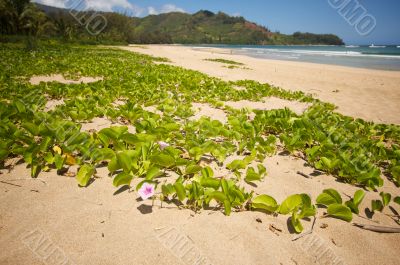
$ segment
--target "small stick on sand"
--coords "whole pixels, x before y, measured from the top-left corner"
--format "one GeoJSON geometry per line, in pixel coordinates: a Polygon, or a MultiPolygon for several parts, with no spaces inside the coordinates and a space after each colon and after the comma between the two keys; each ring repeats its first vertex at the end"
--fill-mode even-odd
{"type": "Polygon", "coordinates": [[[362,224],[357,223],[353,223],[353,225],[365,230],[367,230],[380,233],[400,233],[400,227],[392,227],[378,226],[362,224]]]}
{"type": "Polygon", "coordinates": [[[19,178],[17,179],[10,179],[5,181],[9,181],[11,182],[15,181],[26,180],[30,180],[39,181],[46,185],[48,184],[43,180],[39,178],[19,178]]]}
{"type": "Polygon", "coordinates": [[[306,178],[311,179],[312,179],[312,177],[302,172],[298,171],[297,170],[297,174],[298,174],[306,178]]]}
{"type": "Polygon", "coordinates": [[[14,186],[19,187],[23,187],[20,185],[11,183],[4,181],[0,181],[2,183],[14,186]]]}

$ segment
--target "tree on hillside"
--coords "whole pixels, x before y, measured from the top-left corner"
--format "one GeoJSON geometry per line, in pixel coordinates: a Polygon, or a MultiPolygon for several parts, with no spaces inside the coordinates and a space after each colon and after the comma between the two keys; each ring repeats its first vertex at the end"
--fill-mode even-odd
{"type": "Polygon", "coordinates": [[[46,28],[52,27],[51,23],[48,20],[46,15],[41,11],[32,3],[30,3],[30,0],[0,0],[0,13],[1,17],[0,21],[1,31],[2,34],[25,34],[35,36],[37,36],[45,32],[46,28]]]}
{"type": "Polygon", "coordinates": [[[39,10],[38,10],[36,6],[32,4],[30,4],[26,6],[25,7],[19,18],[20,27],[24,30],[25,30],[28,35],[37,37],[38,36],[43,35],[50,30],[54,30],[54,24],[48,20],[48,19],[45,13],[39,10]]]}

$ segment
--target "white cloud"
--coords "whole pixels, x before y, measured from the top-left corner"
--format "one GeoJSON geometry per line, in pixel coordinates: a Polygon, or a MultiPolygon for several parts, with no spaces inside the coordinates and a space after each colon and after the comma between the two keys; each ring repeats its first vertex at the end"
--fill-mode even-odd
{"type": "Polygon", "coordinates": [[[35,0],[32,2],[42,3],[40,4],[51,6],[62,8],[65,8],[65,0],[35,0]]]}
{"type": "Polygon", "coordinates": [[[139,16],[143,13],[144,9],[131,3],[127,0],[33,0],[33,2],[37,2],[45,5],[64,8],[82,10],[91,9],[99,11],[116,11],[123,13],[130,14],[135,16],[139,16]]]}
{"type": "Polygon", "coordinates": [[[147,8],[149,16],[150,15],[155,15],[163,13],[178,12],[186,13],[187,12],[183,9],[172,4],[166,4],[162,6],[160,10],[158,10],[155,8],[151,6],[150,6],[147,8]]]}
{"type": "Polygon", "coordinates": [[[148,8],[148,14],[151,15],[157,15],[158,13],[158,12],[154,7],[150,6],[148,8]]]}
{"type": "MultiPolygon", "coordinates": [[[[140,16],[146,10],[136,5],[131,3],[127,0],[32,0],[35,2],[41,3],[45,5],[54,6],[56,7],[77,9],[80,10],[89,9],[101,11],[116,11],[130,15],[135,16],[140,16]]],[[[155,15],[163,13],[178,12],[187,13],[184,9],[177,6],[173,4],[164,4],[159,10],[151,6],[147,7],[147,11],[149,15],[155,15]]]]}
{"type": "Polygon", "coordinates": [[[92,9],[102,11],[112,11],[116,9],[120,10],[122,9],[126,11],[127,13],[131,13],[136,16],[140,16],[142,14],[143,10],[143,9],[138,6],[135,5],[130,3],[126,0],[86,0],[86,8],[88,9],[92,9]]]}
{"type": "Polygon", "coordinates": [[[160,13],[165,13],[176,12],[180,12],[185,13],[187,12],[183,9],[176,6],[172,4],[165,4],[167,5],[163,5],[163,6],[160,13]]]}
{"type": "Polygon", "coordinates": [[[234,13],[231,15],[234,17],[239,17],[242,15],[238,12],[234,13]]]}

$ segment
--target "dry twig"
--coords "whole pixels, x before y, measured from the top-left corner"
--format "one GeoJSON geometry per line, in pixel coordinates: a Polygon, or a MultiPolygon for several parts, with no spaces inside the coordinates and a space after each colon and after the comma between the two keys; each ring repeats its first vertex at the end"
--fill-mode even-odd
{"type": "Polygon", "coordinates": [[[400,233],[400,227],[390,227],[380,226],[361,224],[357,223],[353,223],[353,225],[365,230],[381,233],[400,233]]]}

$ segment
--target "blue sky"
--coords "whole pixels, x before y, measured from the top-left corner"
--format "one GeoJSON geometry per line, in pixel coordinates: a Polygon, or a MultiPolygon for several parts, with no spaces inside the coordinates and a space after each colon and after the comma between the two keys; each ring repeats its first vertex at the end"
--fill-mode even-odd
{"type": "MultiPolygon", "coordinates": [[[[265,26],[272,30],[290,34],[296,31],[319,33],[333,33],[339,35],[348,44],[395,44],[400,45],[400,0],[279,0],[249,0],[245,1],[235,0],[146,0],[34,0],[38,2],[59,7],[68,7],[68,3],[85,1],[88,8],[107,11],[123,11],[136,16],[143,16],[174,11],[193,13],[203,9],[215,12],[222,11],[231,15],[240,15],[249,20],[265,26]],[[357,24],[351,25],[339,14],[338,9],[333,8],[329,2],[346,5],[345,1],[350,1],[351,5],[358,3],[365,9],[365,15],[371,15],[367,19],[375,18],[376,26],[370,34],[363,36],[358,33],[356,29],[357,24]]],[[[355,16],[355,19],[362,16],[355,16]]]]}

